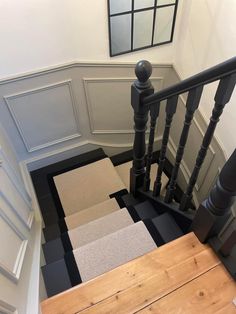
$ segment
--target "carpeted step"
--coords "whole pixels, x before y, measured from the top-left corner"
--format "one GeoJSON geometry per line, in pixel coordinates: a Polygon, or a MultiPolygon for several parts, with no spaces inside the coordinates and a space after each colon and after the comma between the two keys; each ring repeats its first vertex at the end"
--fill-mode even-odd
{"type": "Polygon", "coordinates": [[[105,201],[83,210],[68,216],[63,219],[61,219],[55,224],[47,227],[43,229],[45,240],[48,241],[58,238],[60,235],[68,230],[76,228],[91,221],[98,219],[104,216],[114,212],[120,209],[120,207],[115,198],[112,198],[105,201]]]}
{"type": "Polygon", "coordinates": [[[109,195],[126,188],[124,184],[117,173],[109,158],[106,158],[101,160],[80,168],[55,176],[54,177],[54,182],[66,217],[67,216],[79,211],[97,204],[109,199],[109,195]]]}
{"type": "Polygon", "coordinates": [[[156,245],[142,221],[129,226],[86,245],[74,251],[74,255],[80,274],[82,281],[87,281],[116,267],[125,263],[156,248],[156,245]]]}
{"type": "Polygon", "coordinates": [[[161,215],[150,220],[145,221],[145,224],[150,233],[158,246],[159,246],[172,241],[182,236],[183,234],[182,230],[180,228],[177,224],[172,216],[168,213],[165,213],[161,215]]]}
{"type": "Polygon", "coordinates": [[[67,232],[61,235],[61,237],[43,244],[43,250],[46,262],[47,263],[51,263],[58,260],[62,258],[66,252],[74,250],[82,246],[94,241],[107,235],[130,225],[134,223],[127,209],[123,208],[103,217],[78,227],[67,232]]]}
{"type": "MultiPolygon", "coordinates": [[[[124,163],[115,167],[115,168],[121,179],[125,185],[128,191],[129,191],[130,179],[130,170],[132,167],[132,161],[131,161],[124,163]]],[[[155,181],[158,168],[158,165],[155,163],[153,163],[151,169],[150,177],[151,179],[150,189],[152,190],[155,181]]],[[[162,183],[161,194],[163,194],[166,187],[169,179],[168,178],[163,171],[162,178],[162,183]]]]}
{"type": "Polygon", "coordinates": [[[157,247],[146,228],[143,222],[138,222],[99,239],[73,251],[66,254],[63,259],[44,266],[42,268],[42,272],[48,296],[52,296],[68,289],[69,288],[91,279],[131,260],[147,253],[153,250],[157,247]]]}

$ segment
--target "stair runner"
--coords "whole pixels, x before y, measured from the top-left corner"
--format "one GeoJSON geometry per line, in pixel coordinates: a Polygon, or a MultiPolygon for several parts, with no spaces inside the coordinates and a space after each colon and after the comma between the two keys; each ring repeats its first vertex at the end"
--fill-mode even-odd
{"type": "MultiPolygon", "coordinates": [[[[81,283],[94,278],[133,259],[149,252],[161,245],[182,236],[183,232],[169,213],[159,214],[150,202],[133,198],[128,192],[129,172],[131,165],[129,161],[114,167],[111,160],[105,156],[103,151],[99,149],[41,169],[34,171],[32,176],[45,224],[44,235],[46,242],[42,245],[46,264],[41,268],[48,296],[52,296],[81,283]]],[[[151,180],[154,181],[156,169],[151,174],[151,180]]],[[[164,188],[168,182],[168,178],[164,176],[164,188]]]]}

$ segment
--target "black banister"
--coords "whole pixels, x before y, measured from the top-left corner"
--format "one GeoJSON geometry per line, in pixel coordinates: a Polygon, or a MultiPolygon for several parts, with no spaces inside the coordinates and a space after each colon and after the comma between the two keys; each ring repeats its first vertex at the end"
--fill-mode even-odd
{"type": "Polygon", "coordinates": [[[197,236],[201,242],[205,242],[211,237],[219,234],[219,233],[231,214],[231,207],[235,201],[236,193],[236,150],[235,150],[221,171],[217,183],[211,191],[209,196],[200,206],[197,212],[193,221],[192,229],[197,236]]]}
{"type": "Polygon", "coordinates": [[[222,78],[231,74],[236,71],[236,57],[234,57],[220,64],[210,68],[182,81],[181,82],[157,92],[152,95],[148,96],[143,99],[143,104],[148,105],[154,104],[178,94],[181,94],[199,86],[207,84],[222,78]]]}
{"type": "Polygon", "coordinates": [[[185,146],[187,141],[190,128],[191,124],[194,114],[197,109],[199,105],[203,89],[203,86],[199,86],[189,92],[186,105],[186,112],[184,122],[184,124],[180,138],[178,147],[176,155],[175,163],[174,167],[172,171],[170,182],[168,186],[167,191],[165,197],[165,202],[169,203],[172,202],[174,195],[177,179],[179,169],[184,153],[185,146]]]}
{"type": "Polygon", "coordinates": [[[191,228],[201,242],[208,242],[226,268],[236,281],[236,219],[231,210],[232,206],[236,199],[236,150],[235,150],[221,171],[216,184],[211,191],[208,197],[199,207],[193,220],[191,228]]]}
{"type": "Polygon", "coordinates": [[[150,119],[151,117],[150,126],[150,130],[149,139],[147,156],[146,165],[146,172],[144,182],[144,191],[148,191],[150,187],[150,181],[151,183],[150,176],[151,168],[153,153],[153,148],[155,137],[155,131],[158,115],[159,117],[160,102],[159,104],[151,106],[150,111],[150,119]]]}
{"type": "Polygon", "coordinates": [[[166,112],[165,127],[163,135],[162,142],[159,159],[158,164],[158,168],[155,181],[154,184],[153,191],[153,195],[155,196],[159,196],[160,194],[162,184],[161,179],[164,168],[165,161],[168,142],[169,140],[169,135],[173,117],[176,111],[178,100],[178,96],[175,96],[168,99],[167,98],[166,108],[166,112]]]}
{"type": "Polygon", "coordinates": [[[137,192],[137,189],[143,186],[145,175],[145,161],[146,145],[145,140],[146,128],[148,117],[149,109],[143,105],[143,100],[145,96],[152,94],[154,90],[149,79],[151,75],[152,71],[152,65],[147,61],[143,60],[138,62],[135,69],[135,73],[137,77],[137,79],[134,83],[131,88],[131,104],[133,108],[134,112],[134,126],[135,132],[133,148],[133,164],[130,170],[130,192],[135,196],[137,192]]]}
{"type": "Polygon", "coordinates": [[[236,74],[232,74],[228,76],[221,79],[216,92],[214,100],[215,100],[215,104],[213,109],[211,118],[205,134],[203,138],[202,144],[197,156],[194,168],[189,180],[189,182],[186,191],[183,196],[181,200],[180,207],[181,210],[188,210],[192,197],[193,190],[195,185],[203,163],[205,159],[208,149],[214,134],[215,129],[225,106],[229,101],[233,92],[236,82],[236,74]]]}

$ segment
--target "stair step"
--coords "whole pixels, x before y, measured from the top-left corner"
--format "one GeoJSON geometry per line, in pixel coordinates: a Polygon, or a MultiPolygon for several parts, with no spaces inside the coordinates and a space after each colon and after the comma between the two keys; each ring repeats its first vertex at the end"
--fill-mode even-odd
{"type": "Polygon", "coordinates": [[[153,250],[157,247],[142,221],[131,225],[90,243],[66,254],[63,259],[44,266],[42,268],[42,272],[47,293],[49,297],[64,291],[83,282],[87,281],[98,276],[127,262],[145,254],[153,250]]]}
{"type": "Polygon", "coordinates": [[[66,252],[77,249],[82,246],[94,241],[107,235],[130,225],[134,223],[126,208],[115,211],[115,212],[76,228],[68,231],[67,233],[62,234],[60,238],[53,240],[43,244],[43,250],[46,262],[47,263],[51,263],[60,259],[64,256],[66,252]]]}
{"type": "Polygon", "coordinates": [[[82,281],[87,281],[116,267],[123,264],[156,248],[156,245],[142,221],[136,223],[88,244],[74,251],[73,252],[80,274],[82,281]]]}
{"type": "Polygon", "coordinates": [[[150,233],[158,246],[167,243],[176,239],[182,236],[183,234],[182,230],[180,228],[176,223],[173,217],[168,213],[165,213],[151,220],[149,220],[145,221],[145,224],[150,233]]]}
{"type": "Polygon", "coordinates": [[[133,195],[129,194],[125,194],[127,195],[123,195],[121,198],[121,199],[123,202],[124,207],[133,206],[138,204],[142,201],[138,198],[134,198],[133,195]]]}
{"type": "Polygon", "coordinates": [[[83,167],[55,176],[54,175],[54,180],[57,190],[65,215],[67,216],[79,211],[97,204],[109,199],[109,195],[126,188],[118,175],[112,163],[108,157],[83,167]]]}
{"type": "Polygon", "coordinates": [[[67,267],[66,263],[64,259],[59,260],[53,263],[42,267],[42,273],[44,280],[45,286],[47,293],[48,297],[50,297],[66,290],[70,289],[72,286],[67,267]]]}
{"type": "MultiPolygon", "coordinates": [[[[57,162],[44,167],[42,167],[36,170],[31,171],[31,176],[36,193],[38,198],[44,197],[51,192],[50,188],[48,184],[48,180],[47,178],[49,174],[56,173],[60,173],[76,168],[81,167],[99,160],[107,157],[104,152],[101,148],[82,154],[66,159],[57,162]]],[[[41,209],[44,210],[44,208],[41,209]]]]}
{"type": "Polygon", "coordinates": [[[153,206],[149,200],[142,202],[137,204],[133,206],[128,206],[127,208],[134,222],[137,222],[141,220],[151,219],[158,216],[158,214],[154,207],[153,206]]]}
{"type": "Polygon", "coordinates": [[[88,208],[80,211],[64,218],[58,221],[58,223],[47,227],[43,229],[45,240],[48,241],[58,238],[60,235],[68,230],[73,229],[89,222],[100,218],[111,213],[116,211],[120,209],[120,207],[115,198],[112,198],[88,208]]]}
{"type": "MultiPolygon", "coordinates": [[[[121,179],[125,185],[128,191],[129,191],[130,179],[130,170],[132,167],[132,161],[131,161],[124,163],[115,167],[115,168],[121,179]]],[[[153,163],[151,169],[150,177],[151,179],[151,185],[150,183],[151,190],[153,186],[155,181],[158,168],[158,167],[157,163],[153,163]]],[[[169,180],[163,171],[162,179],[162,183],[161,194],[163,194],[167,184],[169,180]]]]}
{"type": "Polygon", "coordinates": [[[134,206],[134,207],[136,211],[138,216],[139,216],[140,220],[149,219],[150,219],[154,218],[158,216],[158,214],[154,207],[153,206],[150,201],[149,202],[148,200],[141,203],[134,206]]]}

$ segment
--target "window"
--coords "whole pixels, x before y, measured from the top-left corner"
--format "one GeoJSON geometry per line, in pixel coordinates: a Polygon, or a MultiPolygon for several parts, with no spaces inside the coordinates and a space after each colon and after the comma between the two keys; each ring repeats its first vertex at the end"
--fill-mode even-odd
{"type": "Polygon", "coordinates": [[[109,28],[110,52],[110,56],[114,56],[142,49],[160,45],[172,42],[173,38],[176,15],[177,10],[178,0],[108,0],[109,28]]]}

